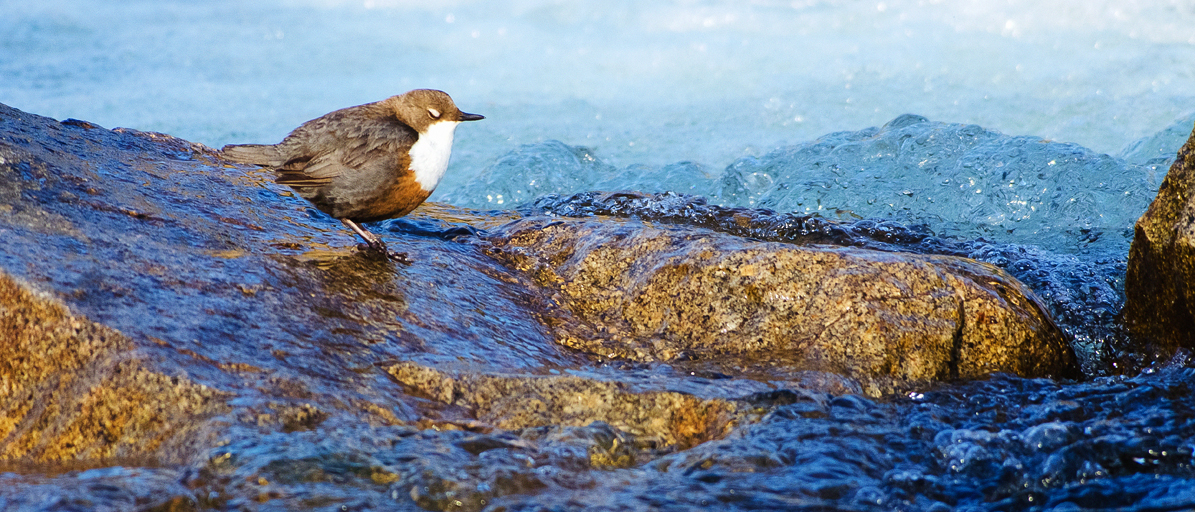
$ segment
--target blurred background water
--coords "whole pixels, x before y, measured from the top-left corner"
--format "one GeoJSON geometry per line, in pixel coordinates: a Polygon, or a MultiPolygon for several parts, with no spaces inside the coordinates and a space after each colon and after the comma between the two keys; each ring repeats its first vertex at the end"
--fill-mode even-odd
{"type": "MultiPolygon", "coordinates": [[[[948,123],[974,124],[1009,135],[1030,135],[1116,155],[1135,142],[1161,131],[1195,112],[1195,4],[1184,0],[1124,1],[1005,0],[953,2],[929,0],[799,0],[788,2],[654,1],[563,2],[534,0],[418,2],[400,0],[164,1],[3,0],[0,9],[0,102],[41,115],[163,132],[216,147],[233,142],[276,142],[300,123],[330,111],[422,87],[446,89],[466,111],[483,113],[489,119],[459,131],[450,173],[438,193],[452,192],[519,145],[553,140],[588,148],[595,157],[617,168],[693,162],[713,178],[737,160],[840,131],[879,126],[907,112],[948,123]]],[[[1178,147],[1171,143],[1157,154],[1172,154],[1178,147]]]]}

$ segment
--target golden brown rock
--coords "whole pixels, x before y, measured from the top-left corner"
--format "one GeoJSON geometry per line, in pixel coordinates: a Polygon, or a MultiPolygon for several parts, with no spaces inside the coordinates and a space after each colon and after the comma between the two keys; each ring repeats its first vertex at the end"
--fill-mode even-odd
{"type": "Polygon", "coordinates": [[[1028,289],[994,266],[960,258],[756,242],[717,233],[596,220],[541,221],[519,221],[494,232],[492,256],[531,275],[539,284],[557,290],[556,299],[565,311],[555,335],[562,344],[606,357],[652,362],[730,356],[770,359],[774,364],[837,372],[870,381],[867,392],[875,396],[910,383],[975,377],[994,372],[1009,372],[1024,376],[1075,376],[1075,358],[1066,341],[1028,289]]]}
{"type": "Polygon", "coordinates": [[[1129,256],[1125,285],[1126,299],[1124,314],[1126,327],[1139,341],[1166,349],[1180,347],[1195,348],[1195,252],[1195,131],[1180,151],[1159,189],[1157,196],[1143,216],[1137,221],[1129,256]]]}
{"type": "MultiPolygon", "coordinates": [[[[0,272],[5,275],[0,299],[0,508],[52,509],[63,503],[107,509],[228,508],[260,500],[269,509],[305,509],[326,504],[413,506],[481,510],[505,496],[555,495],[562,489],[587,488],[580,503],[647,474],[656,480],[635,492],[691,492],[693,483],[735,477],[722,462],[748,453],[763,480],[744,480],[727,489],[767,486],[778,464],[802,467],[801,459],[770,457],[781,450],[809,453],[806,441],[771,442],[779,434],[810,427],[792,439],[824,439],[854,413],[897,424],[900,417],[856,397],[827,397],[857,391],[855,383],[819,368],[962,377],[987,371],[973,343],[1008,332],[995,368],[1030,373],[1067,361],[1049,341],[1057,336],[1014,281],[970,261],[758,243],[691,227],[653,228],[618,220],[568,221],[539,232],[546,220],[495,227],[512,217],[423,206],[404,221],[378,226],[404,241],[417,263],[406,268],[355,253],[332,221],[263,172],[230,165],[209,149],[161,134],[105,129],[79,121],[58,122],[0,105],[0,272]],[[684,468],[661,458],[682,447],[706,452],[684,468]],[[492,259],[464,223],[498,233],[492,259]],[[672,358],[667,365],[603,361],[609,350],[640,360],[672,358]],[[63,466],[106,469],[61,472],[63,466]],[[47,472],[40,461],[63,461],[47,472]],[[1037,339],[1022,331],[1040,327],[1037,339]],[[602,358],[563,346],[557,339],[602,358]]],[[[871,394],[893,387],[878,377],[872,377],[871,394]]],[[[867,437],[903,438],[904,428],[867,437]]]]}
{"type": "Polygon", "coordinates": [[[200,447],[192,444],[208,418],[225,409],[222,394],[183,378],[172,377],[143,368],[130,343],[121,333],[71,314],[59,301],[31,292],[7,275],[0,273],[0,374],[0,460],[58,462],[82,459],[146,458],[166,463],[188,460],[200,447]]]}
{"type": "Polygon", "coordinates": [[[595,422],[602,422],[642,438],[654,439],[662,446],[690,447],[723,436],[730,431],[739,415],[737,403],[728,400],[700,398],[689,394],[664,391],[634,392],[625,383],[600,381],[573,376],[535,376],[462,373],[455,375],[412,363],[399,363],[386,368],[390,375],[414,392],[444,403],[468,408],[484,424],[506,430],[556,425],[569,426],[585,426],[595,422]]]}

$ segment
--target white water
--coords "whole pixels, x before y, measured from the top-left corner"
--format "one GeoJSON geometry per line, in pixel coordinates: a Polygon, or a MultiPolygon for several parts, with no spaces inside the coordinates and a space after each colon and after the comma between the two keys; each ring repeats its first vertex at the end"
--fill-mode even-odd
{"type": "Polygon", "coordinates": [[[429,7],[402,0],[215,2],[148,1],[4,0],[0,2],[0,102],[37,114],[163,132],[216,147],[232,142],[274,143],[300,123],[334,109],[376,100],[420,86],[447,90],[465,111],[483,114],[488,119],[461,127],[441,194],[463,184],[519,145],[553,139],[590,148],[596,156],[618,167],[695,161],[714,174],[744,155],[761,155],[779,146],[806,142],[831,132],[877,126],[907,112],[950,123],[973,123],[1011,135],[1033,135],[1113,154],[1195,112],[1195,2],[1166,0],[1129,2],[1123,0],[873,1],[714,2],[708,1],[648,2],[457,1],[429,7]]]}

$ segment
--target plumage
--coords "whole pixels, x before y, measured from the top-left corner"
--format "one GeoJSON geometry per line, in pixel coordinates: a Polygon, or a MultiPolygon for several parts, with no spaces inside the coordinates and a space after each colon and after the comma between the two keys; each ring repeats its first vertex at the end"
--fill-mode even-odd
{"type": "Polygon", "coordinates": [[[363,237],[371,248],[385,250],[385,244],[357,224],[402,216],[414,209],[431,194],[447,166],[456,125],[463,121],[480,120],[483,116],[461,112],[446,93],[434,90],[416,90],[381,101],[338,110],[304,123],[276,145],[227,145],[220,151],[227,160],[274,169],[277,183],[289,186],[322,211],[340,220],[363,237]]]}
{"type": "Polygon", "coordinates": [[[226,159],[243,163],[261,163],[261,165],[271,165],[275,166],[280,165],[284,162],[276,146],[272,145],[230,145],[223,148],[223,154],[226,159]]]}

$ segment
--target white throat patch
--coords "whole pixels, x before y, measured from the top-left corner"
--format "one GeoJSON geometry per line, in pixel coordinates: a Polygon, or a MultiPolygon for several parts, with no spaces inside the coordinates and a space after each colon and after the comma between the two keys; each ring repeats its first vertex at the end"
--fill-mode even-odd
{"type": "Polygon", "coordinates": [[[409,151],[411,162],[410,167],[414,172],[416,180],[424,190],[429,192],[433,191],[446,171],[451,152],[455,129],[460,122],[448,121],[442,121],[431,124],[426,132],[419,134],[418,140],[413,144],[409,151]]]}

